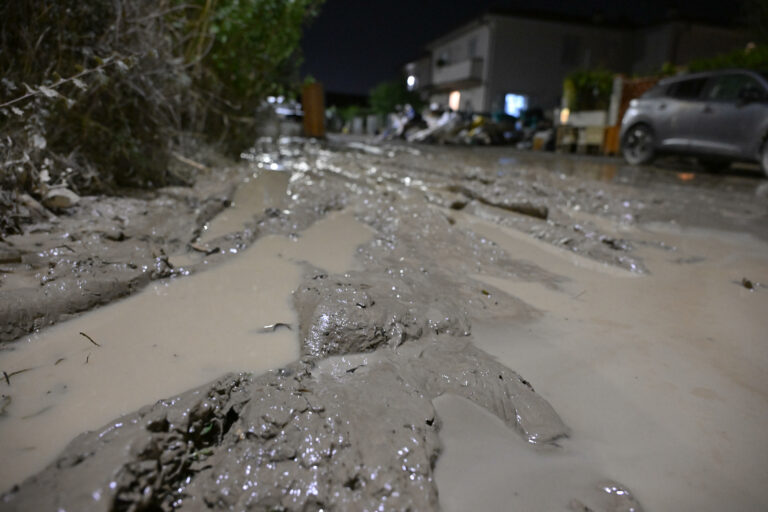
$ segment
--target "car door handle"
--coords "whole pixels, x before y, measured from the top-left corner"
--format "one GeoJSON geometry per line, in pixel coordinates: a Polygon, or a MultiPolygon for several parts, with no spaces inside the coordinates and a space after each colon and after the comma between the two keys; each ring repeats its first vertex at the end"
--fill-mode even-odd
{"type": "Polygon", "coordinates": [[[712,107],[708,106],[705,106],[702,111],[704,113],[712,113],[713,111],[712,107]]]}
{"type": "Polygon", "coordinates": [[[665,110],[667,107],[666,103],[662,103],[658,105],[658,110],[665,110]]]}

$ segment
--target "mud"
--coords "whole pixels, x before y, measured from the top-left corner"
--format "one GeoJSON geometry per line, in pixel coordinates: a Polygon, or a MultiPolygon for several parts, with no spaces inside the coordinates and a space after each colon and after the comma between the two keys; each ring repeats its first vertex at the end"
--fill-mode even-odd
{"type": "Polygon", "coordinates": [[[165,280],[128,299],[93,312],[16,343],[13,351],[3,354],[2,362],[12,379],[7,392],[13,399],[0,426],[0,450],[15,460],[14,466],[0,466],[0,483],[41,470],[81,430],[99,428],[103,423],[146,404],[205,383],[229,371],[261,372],[290,363],[298,358],[297,319],[291,305],[290,294],[301,282],[300,262],[310,261],[329,270],[352,268],[355,246],[371,238],[371,232],[348,216],[331,214],[294,239],[272,235],[264,236],[242,253],[209,270],[181,279],[165,280]],[[316,242],[342,230],[332,246],[316,242]],[[24,369],[29,370],[18,376],[13,372],[24,369]]]}
{"type": "MultiPolygon", "coordinates": [[[[60,215],[50,221],[27,226],[25,234],[8,236],[0,243],[3,264],[0,276],[0,342],[11,340],[82,312],[135,292],[154,280],[179,274],[168,261],[168,256],[183,250],[203,224],[224,208],[234,189],[226,180],[202,177],[194,188],[168,188],[153,192],[136,192],[134,197],[85,197],[66,215],[60,215]]],[[[232,170],[223,168],[218,178],[232,177],[232,170]]]]}
{"type": "MultiPolygon", "coordinates": [[[[285,192],[251,202],[241,197],[223,219],[195,213],[193,221],[181,214],[165,263],[185,281],[187,273],[210,274],[271,237],[307,243],[300,252],[280,251],[280,256],[303,275],[293,293],[277,293],[273,301],[292,301],[297,321],[278,318],[261,326],[296,323],[296,329],[259,334],[296,336],[297,360],[272,371],[230,374],[194,390],[180,393],[79,436],[41,472],[2,495],[2,508],[9,510],[185,510],[464,509],[500,504],[568,510],[641,510],[640,501],[653,509],[717,503],[758,510],[767,497],[759,491],[740,493],[731,479],[712,471],[681,478],[691,467],[678,463],[671,474],[652,470],[675,459],[676,447],[695,426],[673,409],[691,410],[690,402],[655,409],[644,402],[670,393],[653,382],[663,371],[689,375],[695,401],[714,396],[711,368],[686,374],[685,356],[709,329],[720,340],[740,321],[750,325],[743,339],[731,343],[719,369],[738,384],[721,390],[734,400],[718,416],[738,418],[740,441],[730,445],[729,471],[753,483],[765,474],[742,449],[757,444],[753,403],[762,393],[763,356],[754,335],[767,327],[749,313],[765,305],[765,289],[740,285],[744,273],[755,283],[768,282],[763,242],[754,239],[686,249],[691,233],[637,230],[650,221],[741,230],[766,240],[766,207],[744,183],[724,194],[685,181],[681,187],[655,187],[639,180],[611,183],[571,177],[551,162],[504,161],[493,151],[354,145],[332,140],[327,145],[265,142],[246,158],[251,163],[214,183],[224,195],[199,197],[192,204],[230,205],[233,195],[230,182],[258,179],[267,170],[290,175],[285,192]],[[651,333],[657,340],[680,339],[673,353],[655,353],[656,368],[637,359],[647,341],[636,330],[655,321],[652,314],[635,315],[626,302],[642,292],[652,303],[660,281],[679,287],[673,277],[717,257],[721,264],[703,267],[707,287],[726,279],[722,300],[703,310],[739,312],[733,293],[750,305],[737,322],[704,323],[694,336],[676,320],[673,296],[654,310],[663,320],[651,333]],[[368,227],[356,250],[338,250],[342,236],[361,224],[368,227]],[[649,391],[628,397],[600,389],[629,390],[628,375],[643,378],[649,391]],[[310,228],[326,217],[349,223],[332,233],[310,228]],[[745,258],[727,277],[721,273],[734,249],[745,258]],[[671,441],[666,458],[655,454],[654,445],[666,435],[671,441]],[[603,289],[632,291],[594,300],[603,289]],[[621,344],[614,340],[629,324],[631,335],[621,344]],[[725,481],[728,492],[715,491],[725,481]]],[[[697,416],[704,424],[684,452],[696,465],[713,464],[710,458],[689,455],[718,444],[719,423],[697,416]]],[[[15,404],[2,402],[7,421],[15,404]]]]}

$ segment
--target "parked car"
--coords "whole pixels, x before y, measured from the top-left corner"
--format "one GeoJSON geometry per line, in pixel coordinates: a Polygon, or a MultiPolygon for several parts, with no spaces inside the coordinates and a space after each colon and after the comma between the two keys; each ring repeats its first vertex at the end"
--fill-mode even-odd
{"type": "Polygon", "coordinates": [[[650,163],[657,155],[664,153],[695,155],[703,165],[712,169],[724,168],[736,161],[758,162],[768,177],[768,74],[744,70],[724,70],[673,77],[663,80],[639,98],[632,100],[622,120],[621,135],[622,153],[627,162],[634,164],[650,163]]]}

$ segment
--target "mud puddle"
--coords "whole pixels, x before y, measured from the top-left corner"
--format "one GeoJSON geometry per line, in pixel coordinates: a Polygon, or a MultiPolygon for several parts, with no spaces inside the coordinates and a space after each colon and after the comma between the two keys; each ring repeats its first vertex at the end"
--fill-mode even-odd
{"type": "Polygon", "coordinates": [[[544,311],[542,318],[531,323],[473,323],[474,343],[530,379],[573,430],[560,452],[537,454],[483,415],[475,406],[451,398],[436,405],[444,423],[444,454],[438,462],[436,477],[444,510],[489,509],[566,509],[569,497],[599,500],[595,471],[626,483],[647,510],[764,510],[768,504],[765,428],[768,423],[768,346],[765,341],[768,330],[768,289],[755,284],[768,281],[768,246],[752,237],[711,231],[679,229],[673,225],[653,225],[621,232],[639,242],[648,242],[638,249],[651,274],[642,276],[597,265],[583,265],[577,257],[512,231],[474,219],[463,220],[513,255],[527,259],[567,279],[557,291],[538,284],[478,275],[472,277],[517,297],[544,311]],[[753,288],[743,285],[745,276],[753,288]]]}
{"type": "Polygon", "coordinates": [[[278,171],[262,170],[257,173],[247,177],[234,193],[230,207],[223,211],[208,223],[199,238],[198,243],[207,244],[221,236],[242,230],[244,225],[256,214],[260,214],[267,208],[283,209],[288,199],[286,194],[291,174],[285,171],[278,171]]]}
{"type": "Polygon", "coordinates": [[[12,350],[0,352],[0,368],[8,374],[10,380],[0,382],[3,396],[11,396],[0,423],[0,451],[11,464],[0,464],[0,488],[5,489],[43,468],[77,434],[100,426],[114,418],[165,397],[190,389],[231,371],[245,371],[257,374],[289,363],[298,357],[299,350],[296,313],[291,306],[291,294],[300,282],[304,262],[335,273],[352,269],[355,248],[371,238],[371,231],[347,213],[334,213],[293,238],[271,235],[262,238],[241,254],[211,269],[185,278],[162,281],[134,296],[53,327],[14,344],[12,350]]]}

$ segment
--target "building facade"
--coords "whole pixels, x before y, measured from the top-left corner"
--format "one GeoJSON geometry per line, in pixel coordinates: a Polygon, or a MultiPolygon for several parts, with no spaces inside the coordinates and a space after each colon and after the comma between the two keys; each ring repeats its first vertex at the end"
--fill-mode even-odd
{"type": "Polygon", "coordinates": [[[513,115],[521,108],[536,106],[546,108],[559,107],[564,77],[573,70],[600,68],[631,75],[658,72],[664,64],[683,65],[691,60],[743,47],[747,42],[746,36],[735,30],[694,23],[673,22],[642,28],[557,19],[501,14],[486,14],[428,44],[425,56],[406,65],[405,71],[409,87],[422,91],[433,102],[458,110],[487,113],[504,111],[513,115]]]}

